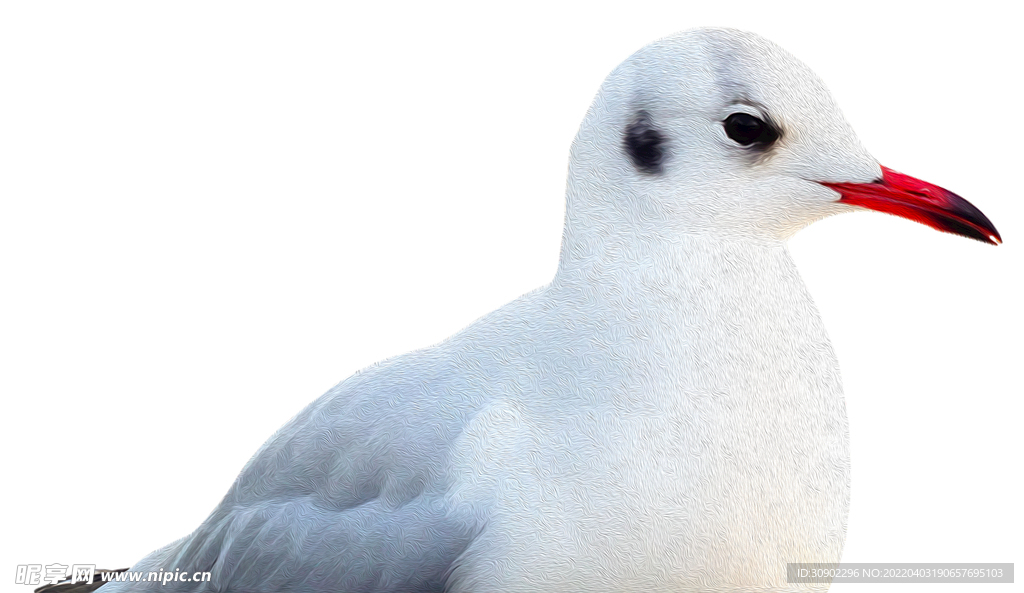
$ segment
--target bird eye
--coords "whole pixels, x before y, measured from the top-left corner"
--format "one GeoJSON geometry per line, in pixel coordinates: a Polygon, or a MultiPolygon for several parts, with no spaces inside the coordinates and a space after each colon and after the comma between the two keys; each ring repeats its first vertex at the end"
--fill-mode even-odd
{"type": "Polygon", "coordinates": [[[743,146],[756,145],[760,147],[766,147],[775,142],[779,137],[779,132],[774,126],[750,114],[739,112],[728,116],[724,122],[724,127],[728,137],[743,146]]]}

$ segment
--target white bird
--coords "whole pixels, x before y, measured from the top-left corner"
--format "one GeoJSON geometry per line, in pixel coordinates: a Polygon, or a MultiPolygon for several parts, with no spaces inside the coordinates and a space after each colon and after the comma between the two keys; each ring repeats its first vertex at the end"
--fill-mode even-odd
{"type": "Polygon", "coordinates": [[[192,534],[153,553],[132,567],[133,571],[211,572],[212,582],[109,583],[102,593],[153,588],[161,591],[460,592],[786,591],[829,588],[786,583],[788,562],[838,562],[844,543],[850,491],[849,436],[838,365],[823,324],[785,245],[794,232],[828,215],[864,208],[897,214],[949,232],[997,244],[1000,236],[984,214],[953,193],[882,167],[866,152],[820,80],[792,55],[756,35],[725,29],[699,29],[657,41],[628,58],[603,83],[571,148],[563,245],[553,282],[480,319],[440,344],[379,363],[343,381],[292,419],[255,454],[217,508],[192,534]]]}

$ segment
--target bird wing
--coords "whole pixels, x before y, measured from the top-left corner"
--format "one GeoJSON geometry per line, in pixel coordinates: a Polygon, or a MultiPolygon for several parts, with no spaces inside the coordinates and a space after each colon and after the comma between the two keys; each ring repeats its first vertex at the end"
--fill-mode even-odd
{"type": "Polygon", "coordinates": [[[446,502],[447,475],[445,470],[450,447],[479,403],[465,395],[474,392],[458,367],[457,347],[444,344],[383,362],[348,379],[311,404],[274,435],[247,464],[222,502],[194,533],[141,561],[133,570],[172,570],[210,572],[214,589],[234,591],[329,590],[377,592],[442,590],[448,569],[478,531],[471,521],[459,519],[446,502]]]}

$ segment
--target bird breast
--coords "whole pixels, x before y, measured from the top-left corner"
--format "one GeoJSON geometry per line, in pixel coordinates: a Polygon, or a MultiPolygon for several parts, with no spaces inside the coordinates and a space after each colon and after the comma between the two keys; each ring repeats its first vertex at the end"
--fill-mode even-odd
{"type": "Polygon", "coordinates": [[[785,585],[785,562],[837,562],[842,549],[849,496],[848,430],[837,363],[819,316],[783,244],[717,243],[703,237],[684,237],[659,254],[633,257],[623,253],[613,261],[630,263],[629,267],[599,265],[565,271],[529,306],[542,313],[532,334],[546,337],[525,350],[512,339],[501,372],[509,377],[504,395],[492,397],[469,424],[454,448],[452,501],[471,505],[487,526],[464,554],[480,556],[467,566],[502,567],[490,573],[463,571],[452,581],[479,590],[526,582],[543,583],[545,590],[570,590],[636,587],[654,591],[687,583],[764,585],[767,577],[785,585]],[[517,384],[512,375],[531,376],[530,384],[517,384]]]}

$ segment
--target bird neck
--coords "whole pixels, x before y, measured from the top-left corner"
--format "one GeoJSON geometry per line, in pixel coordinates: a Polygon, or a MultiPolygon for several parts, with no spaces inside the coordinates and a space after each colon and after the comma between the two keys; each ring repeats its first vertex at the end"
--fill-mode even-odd
{"type": "MultiPolygon", "coordinates": [[[[821,318],[783,242],[733,239],[683,233],[669,241],[644,239],[590,245],[585,258],[570,248],[571,258],[564,259],[549,290],[547,303],[574,321],[572,326],[597,327],[614,360],[646,360],[655,368],[676,369],[669,374],[687,377],[689,388],[723,394],[724,400],[753,410],[776,411],[781,396],[819,411],[834,405],[834,395],[841,393],[837,363],[821,318]],[[787,380],[811,387],[794,389],[787,380]],[[764,373],[762,369],[781,369],[776,373],[764,373]]],[[[670,408],[678,394],[672,389],[657,391],[651,395],[670,408]]]]}
{"type": "Polygon", "coordinates": [[[559,298],[576,303],[590,315],[632,319],[663,332],[717,328],[718,324],[740,324],[767,337],[779,332],[788,334],[791,330],[784,325],[793,319],[808,318],[820,325],[816,309],[784,242],[684,232],[671,236],[656,233],[640,235],[608,231],[602,234],[589,233],[569,236],[563,245],[562,258],[552,286],[559,298]]]}
{"type": "MultiPolygon", "coordinates": [[[[598,278],[626,287],[648,273],[657,273],[662,282],[678,286],[705,279],[735,285],[748,281],[755,282],[769,270],[780,266],[799,279],[786,248],[786,239],[771,232],[756,234],[718,229],[703,225],[692,225],[674,213],[667,213],[652,201],[647,207],[633,208],[628,212],[611,204],[614,199],[598,205],[569,197],[567,204],[558,270],[555,280],[567,282],[576,277],[591,279],[598,278]],[[741,262],[760,262],[754,266],[737,265],[741,262]],[[774,263],[766,269],[763,264],[766,258],[774,263]]],[[[629,196],[629,202],[644,202],[643,196],[629,196]]]]}

